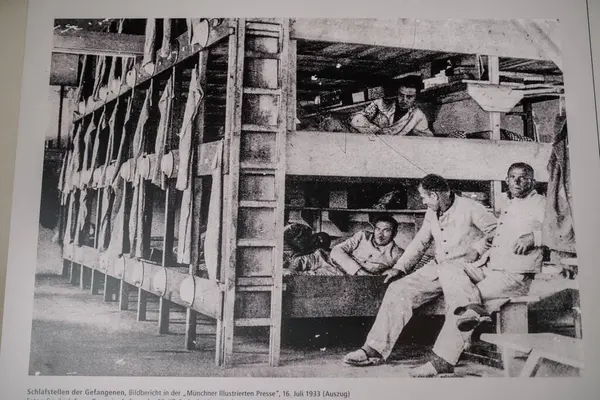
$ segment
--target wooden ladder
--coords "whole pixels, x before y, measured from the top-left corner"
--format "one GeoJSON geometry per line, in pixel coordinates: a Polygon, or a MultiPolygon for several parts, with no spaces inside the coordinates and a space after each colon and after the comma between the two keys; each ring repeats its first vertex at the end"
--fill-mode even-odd
{"type": "Polygon", "coordinates": [[[224,202],[221,277],[223,284],[223,319],[218,321],[216,363],[223,366],[233,366],[234,332],[235,327],[269,327],[269,365],[279,365],[282,309],[282,273],[285,176],[285,147],[291,106],[289,66],[290,60],[289,19],[238,19],[233,24],[233,33],[230,37],[226,116],[224,182],[224,202]]]}

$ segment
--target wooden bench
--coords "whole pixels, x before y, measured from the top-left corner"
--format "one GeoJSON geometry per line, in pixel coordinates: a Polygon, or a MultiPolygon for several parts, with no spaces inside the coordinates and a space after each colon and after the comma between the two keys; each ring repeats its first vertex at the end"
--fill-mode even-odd
{"type": "MultiPolygon", "coordinates": [[[[348,276],[297,276],[285,277],[285,288],[283,296],[283,316],[287,318],[365,317],[371,317],[376,316],[387,287],[383,282],[384,277],[348,276]]],[[[489,312],[498,312],[496,333],[528,333],[528,316],[529,305],[540,301],[540,296],[523,296],[517,297],[490,300],[485,304],[489,312]]],[[[445,303],[442,297],[414,311],[418,315],[445,315],[445,303]]]]}
{"type": "MultiPolygon", "coordinates": [[[[541,365],[542,360],[548,360],[580,370],[584,368],[583,357],[583,341],[580,339],[549,333],[536,333],[534,334],[485,334],[481,335],[481,340],[509,350],[521,352],[526,355],[526,361],[519,375],[521,377],[531,377],[535,375],[541,365]]],[[[513,369],[505,365],[504,369],[507,376],[513,376],[513,369]]]]}

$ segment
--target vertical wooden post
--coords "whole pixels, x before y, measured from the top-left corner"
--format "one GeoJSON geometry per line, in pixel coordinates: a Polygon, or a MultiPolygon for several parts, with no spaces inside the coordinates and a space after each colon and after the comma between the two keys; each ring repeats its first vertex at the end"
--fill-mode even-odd
{"type": "MultiPolygon", "coordinates": [[[[509,333],[524,333],[528,331],[529,320],[528,319],[528,307],[527,303],[508,303],[502,307],[501,312],[497,313],[497,319],[496,329],[498,334],[509,333]]],[[[501,354],[505,376],[517,376],[522,367],[522,362],[519,362],[516,351],[508,348],[503,348],[501,354]]]]}
{"type": "MultiPolygon", "coordinates": [[[[218,274],[220,283],[225,282],[226,270],[227,267],[225,255],[228,248],[228,233],[227,224],[225,224],[226,218],[230,215],[229,196],[227,189],[231,186],[230,183],[229,175],[224,175],[222,183],[224,188],[223,192],[222,207],[222,220],[224,223],[221,235],[221,252],[219,269],[218,274]]],[[[217,366],[222,366],[224,363],[224,353],[225,321],[225,314],[224,312],[220,319],[217,319],[216,324],[215,362],[217,366]]],[[[221,306],[225,306],[225,291],[221,292],[220,301],[221,306]]],[[[226,142],[223,150],[225,155],[229,153],[229,149],[228,142],[226,142]]],[[[230,52],[231,54],[231,36],[230,38],[230,52]]],[[[228,124],[228,120],[226,118],[226,124],[228,124]]],[[[229,57],[230,62],[233,60],[229,57]]],[[[226,168],[224,165],[224,172],[226,168]]]]}
{"type": "Polygon", "coordinates": [[[294,115],[296,101],[294,97],[296,84],[295,79],[295,70],[289,70],[290,64],[295,64],[296,56],[295,47],[290,52],[290,22],[287,18],[282,21],[280,44],[280,57],[278,83],[280,91],[280,98],[278,114],[278,131],[276,135],[276,150],[275,191],[275,246],[273,250],[273,285],[271,289],[271,320],[269,350],[269,365],[274,366],[279,365],[280,355],[282,317],[283,271],[279,260],[283,260],[283,238],[284,224],[286,160],[286,142],[287,131],[293,129],[295,123],[290,123],[288,115],[294,115]]]}
{"type": "MultiPolygon", "coordinates": [[[[499,56],[488,56],[488,75],[490,83],[495,84],[499,84],[500,80],[499,69],[499,56]]],[[[489,112],[490,127],[492,140],[501,140],[501,113],[497,112],[489,112]]],[[[493,181],[491,184],[491,194],[490,198],[492,207],[496,212],[498,209],[502,192],[502,181],[493,181]]]]}
{"type": "Polygon", "coordinates": [[[119,309],[122,310],[127,310],[129,305],[129,287],[128,283],[125,282],[124,277],[120,279],[119,298],[119,309]]]}
{"type": "Polygon", "coordinates": [[[573,304],[571,312],[572,312],[574,324],[574,336],[579,339],[583,339],[582,315],[580,301],[580,296],[579,291],[575,292],[572,292],[571,296],[572,296],[571,304],[573,304]]]}
{"type": "Polygon", "coordinates": [[[148,293],[141,288],[138,288],[138,292],[137,313],[137,321],[146,321],[147,313],[147,301],[148,293]]]}
{"type": "Polygon", "coordinates": [[[69,272],[68,270],[69,276],[69,282],[71,285],[75,285],[76,283],[76,268],[75,263],[71,261],[69,264],[69,272]]]}
{"type": "Polygon", "coordinates": [[[167,334],[169,330],[169,315],[171,303],[170,301],[160,296],[159,301],[159,310],[158,333],[161,334],[167,334]]]}
{"type": "Polygon", "coordinates": [[[81,290],[85,289],[87,267],[82,264],[81,263],[79,269],[80,267],[79,274],[80,272],[79,282],[79,286],[81,290]]]}
{"type": "Polygon", "coordinates": [[[107,274],[105,274],[104,286],[103,299],[106,303],[107,302],[119,301],[119,280],[107,274]]]}
{"type": "Polygon", "coordinates": [[[140,189],[144,191],[143,214],[142,223],[140,229],[142,229],[142,258],[146,259],[150,258],[152,230],[153,211],[154,191],[148,182],[142,179],[139,183],[140,189]]]}
{"type": "Polygon", "coordinates": [[[532,103],[528,101],[522,101],[523,106],[524,120],[524,136],[528,137],[532,139],[537,142],[539,141],[539,137],[536,133],[535,128],[533,117],[533,110],[532,103]]]}
{"type": "MultiPolygon", "coordinates": [[[[94,236],[94,248],[98,250],[99,241],[100,229],[102,218],[102,203],[103,191],[107,189],[99,188],[96,193],[97,193],[96,214],[94,236]]],[[[92,295],[96,294],[97,289],[98,272],[93,266],[90,266],[90,290],[92,295]]]]}
{"type": "Polygon", "coordinates": [[[90,292],[93,295],[97,294],[99,285],[98,283],[100,276],[99,272],[97,270],[93,269],[92,269],[91,273],[90,292]]]}
{"type": "MultiPolygon", "coordinates": [[[[191,262],[188,271],[190,275],[196,276],[199,262],[200,244],[202,217],[203,178],[196,178],[197,174],[195,173],[201,145],[204,141],[205,114],[206,106],[206,100],[202,99],[198,109],[195,121],[196,134],[194,136],[196,140],[193,143],[193,151],[192,163],[194,171],[193,178],[191,183],[193,196],[192,207],[192,235],[191,262]]],[[[187,350],[192,350],[195,346],[197,314],[194,310],[187,308],[186,315],[185,346],[187,350]]],[[[204,50],[199,53],[198,64],[198,81],[201,88],[205,91],[207,80],[208,50],[204,50]]]]}
{"type": "Polygon", "coordinates": [[[68,259],[63,259],[63,266],[62,273],[62,277],[68,277],[70,272],[71,266],[71,261],[67,260],[68,259]]]}
{"type": "Polygon", "coordinates": [[[104,283],[103,297],[103,301],[108,302],[112,301],[112,294],[111,277],[107,274],[105,274],[104,283]]]}
{"type": "Polygon", "coordinates": [[[239,171],[240,136],[241,130],[242,92],[245,43],[245,19],[237,19],[232,21],[235,33],[230,36],[229,47],[226,105],[226,123],[225,138],[228,143],[228,173],[225,180],[224,193],[225,204],[223,236],[224,248],[221,265],[224,286],[223,299],[223,311],[222,320],[218,322],[216,360],[218,365],[232,366],[233,358],[234,310],[237,256],[236,258],[237,244],[238,199],[239,171]]]}
{"type": "Polygon", "coordinates": [[[93,247],[97,249],[99,244],[100,227],[102,220],[102,199],[104,188],[99,188],[96,192],[96,217],[94,223],[95,223],[94,234],[94,240],[93,247]]]}
{"type": "MultiPolygon", "coordinates": [[[[168,268],[173,265],[172,251],[174,242],[174,228],[176,191],[174,181],[170,179],[167,184],[165,195],[165,221],[163,235],[163,241],[162,264],[163,268],[168,268]]],[[[168,333],[169,327],[169,319],[170,301],[161,296],[159,299],[159,317],[158,328],[159,334],[164,334],[168,333]]]]}

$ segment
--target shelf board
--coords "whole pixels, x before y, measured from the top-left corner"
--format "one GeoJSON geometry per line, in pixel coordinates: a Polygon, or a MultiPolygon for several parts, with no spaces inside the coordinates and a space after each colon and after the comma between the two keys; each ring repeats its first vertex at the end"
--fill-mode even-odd
{"type": "Polygon", "coordinates": [[[404,209],[400,210],[384,209],[356,209],[342,208],[312,207],[290,206],[286,205],[286,209],[290,210],[313,211],[330,211],[337,212],[360,213],[378,213],[401,214],[425,214],[426,210],[414,210],[404,209]]]}
{"type": "MultiPolygon", "coordinates": [[[[467,98],[473,98],[485,111],[493,111],[508,112],[523,99],[534,102],[538,98],[545,100],[561,96],[564,86],[545,84],[526,85],[518,83],[510,83],[492,84],[487,81],[461,80],[430,87],[421,91],[420,96],[420,102],[434,102],[443,103],[443,97],[463,92],[465,96],[457,100],[463,100],[467,98]]],[[[323,107],[312,113],[306,115],[302,118],[307,118],[326,113],[346,113],[357,112],[375,99],[369,100],[352,104],[323,107]]]]}

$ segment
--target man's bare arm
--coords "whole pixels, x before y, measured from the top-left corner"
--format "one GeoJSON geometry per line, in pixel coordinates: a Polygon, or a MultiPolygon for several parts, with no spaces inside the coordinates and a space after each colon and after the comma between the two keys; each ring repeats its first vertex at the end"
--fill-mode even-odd
{"type": "Polygon", "coordinates": [[[381,130],[380,127],[370,122],[368,118],[362,113],[358,113],[352,117],[350,122],[351,126],[361,133],[366,134],[376,134],[381,130]]]}
{"type": "Polygon", "coordinates": [[[362,237],[361,233],[357,233],[343,242],[333,247],[330,256],[332,261],[350,275],[355,275],[362,267],[352,256],[352,252],[357,248],[362,237]]]}

